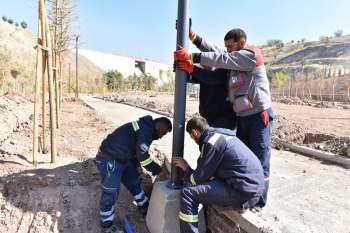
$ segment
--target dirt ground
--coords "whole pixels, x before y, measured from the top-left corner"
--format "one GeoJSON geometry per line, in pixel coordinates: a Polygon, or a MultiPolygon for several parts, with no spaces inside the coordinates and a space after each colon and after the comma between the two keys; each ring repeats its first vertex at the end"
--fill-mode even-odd
{"type": "MultiPolygon", "coordinates": [[[[0,232],[28,232],[32,233],[61,232],[71,233],[88,232],[100,232],[99,225],[99,175],[93,162],[93,158],[101,141],[115,126],[104,120],[81,102],[65,101],[62,106],[61,124],[57,134],[57,149],[59,153],[56,164],[50,164],[50,154],[39,154],[37,168],[32,165],[32,120],[33,103],[19,96],[9,94],[0,97],[0,120],[1,124],[0,145],[0,232]]],[[[127,215],[136,232],[148,233],[145,222],[132,203],[132,197],[123,187],[118,202],[117,222],[121,227],[121,218],[127,215]]],[[[143,175],[145,184],[150,184],[150,177],[143,175]]]]}
{"type": "MultiPolygon", "coordinates": [[[[346,151],[350,151],[350,119],[350,105],[342,103],[333,105],[329,102],[324,102],[321,104],[316,101],[308,103],[310,106],[289,101],[290,102],[273,102],[273,109],[276,114],[276,118],[274,121],[273,137],[290,143],[294,143],[337,154],[349,156],[346,151]]],[[[103,99],[116,102],[123,103],[168,114],[170,116],[173,112],[173,105],[174,99],[173,95],[165,93],[146,92],[124,92],[116,94],[103,96],[103,99]]],[[[186,117],[189,118],[198,113],[198,99],[194,97],[187,97],[186,104],[186,117]]],[[[279,145],[274,146],[279,147],[279,145]]]]}

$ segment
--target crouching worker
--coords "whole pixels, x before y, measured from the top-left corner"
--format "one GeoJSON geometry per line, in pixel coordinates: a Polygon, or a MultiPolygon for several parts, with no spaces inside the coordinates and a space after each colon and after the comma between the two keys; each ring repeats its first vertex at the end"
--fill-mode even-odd
{"type": "Polygon", "coordinates": [[[133,196],[140,212],[144,215],[146,215],[149,203],[149,201],[142,188],[137,168],[140,165],[154,175],[158,175],[160,179],[168,178],[168,172],[164,167],[163,169],[156,163],[152,159],[149,154],[149,147],[153,140],[159,139],[172,130],[172,126],[171,122],[168,118],[162,117],[154,119],[150,116],[144,116],[135,121],[124,124],[106,137],[102,142],[96,157],[95,161],[101,177],[101,190],[100,209],[101,225],[104,231],[110,233],[119,232],[116,226],[113,222],[116,211],[114,206],[117,200],[120,188],[121,181],[124,185],[133,196]]]}
{"type": "Polygon", "coordinates": [[[236,137],[233,131],[227,129],[213,128],[209,127],[205,119],[201,117],[195,117],[187,122],[186,130],[194,141],[199,145],[199,149],[201,153],[197,161],[197,168],[193,171],[182,157],[175,157],[173,161],[175,165],[184,171],[184,181],[185,187],[182,189],[180,199],[180,211],[179,213],[181,233],[198,232],[198,207],[201,202],[205,206],[214,204],[217,205],[230,207],[242,210],[254,207],[258,201],[264,189],[264,176],[262,167],[260,162],[250,149],[236,137]]]}

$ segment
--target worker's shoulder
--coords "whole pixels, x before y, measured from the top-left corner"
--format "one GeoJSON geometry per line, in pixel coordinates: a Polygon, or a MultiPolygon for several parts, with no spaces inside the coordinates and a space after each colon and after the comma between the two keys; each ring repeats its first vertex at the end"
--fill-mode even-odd
{"type": "Polygon", "coordinates": [[[215,146],[219,144],[222,140],[223,138],[224,140],[224,135],[221,134],[217,132],[215,132],[213,133],[208,135],[204,141],[207,144],[211,144],[209,145],[215,146]]]}

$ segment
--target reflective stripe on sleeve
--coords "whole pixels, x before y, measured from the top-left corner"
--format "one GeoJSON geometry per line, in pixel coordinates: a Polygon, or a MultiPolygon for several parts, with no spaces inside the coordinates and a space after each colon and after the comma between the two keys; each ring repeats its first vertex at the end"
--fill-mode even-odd
{"type": "Polygon", "coordinates": [[[133,121],[131,122],[133,127],[133,128],[135,132],[140,129],[139,125],[137,121],[133,121]]]}
{"type": "Polygon", "coordinates": [[[149,158],[140,162],[141,166],[144,167],[148,165],[153,162],[152,158],[150,156],[149,158]]]}
{"type": "Polygon", "coordinates": [[[210,142],[210,144],[214,145],[221,135],[217,133],[214,133],[208,141],[209,144],[210,142]]]}

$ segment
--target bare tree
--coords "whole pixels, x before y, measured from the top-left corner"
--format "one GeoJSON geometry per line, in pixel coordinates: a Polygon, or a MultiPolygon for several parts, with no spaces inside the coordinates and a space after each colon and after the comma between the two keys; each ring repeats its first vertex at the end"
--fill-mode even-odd
{"type": "Polygon", "coordinates": [[[341,65],[339,65],[332,80],[332,99],[334,104],[335,100],[335,90],[337,83],[337,77],[339,78],[345,74],[345,70],[343,66],[341,65]]]}
{"type": "Polygon", "coordinates": [[[50,29],[53,33],[53,45],[54,57],[53,61],[54,71],[54,77],[56,97],[56,104],[57,126],[58,129],[59,125],[59,110],[61,105],[62,95],[62,69],[62,65],[65,59],[65,54],[68,50],[72,41],[75,39],[72,32],[72,25],[76,18],[74,15],[74,11],[73,0],[48,0],[49,4],[49,17],[50,29]]]}

